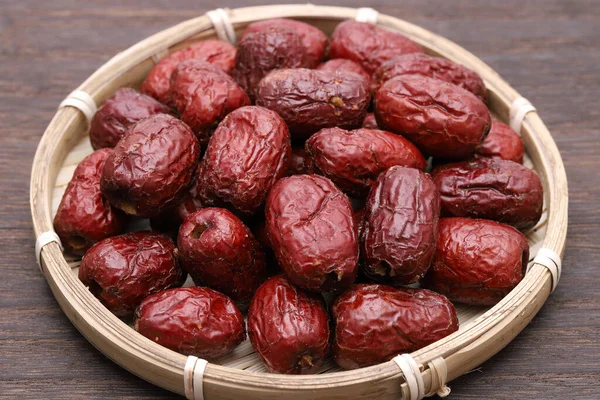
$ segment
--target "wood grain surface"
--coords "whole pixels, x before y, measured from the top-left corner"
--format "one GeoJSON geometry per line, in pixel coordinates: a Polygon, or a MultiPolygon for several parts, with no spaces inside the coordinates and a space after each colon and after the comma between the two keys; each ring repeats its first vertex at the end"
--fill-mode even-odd
{"type": "MultiPolygon", "coordinates": [[[[561,283],[532,323],[505,349],[475,371],[452,382],[452,399],[600,399],[600,256],[600,112],[600,5],[597,0],[469,1],[376,0],[369,3],[353,1],[319,3],[358,7],[367,5],[422,26],[456,42],[488,63],[535,105],[556,140],[566,165],[570,192],[569,232],[561,283]]],[[[0,1],[0,290],[0,399],[176,399],[175,395],[151,385],[117,366],[92,347],[77,331],[60,310],[36,265],[28,201],[30,168],[36,145],[60,101],[111,56],[153,33],[218,6],[238,7],[256,4],[246,0],[222,4],[185,0],[130,2],[111,0],[75,1],[5,0],[0,1]]]]}

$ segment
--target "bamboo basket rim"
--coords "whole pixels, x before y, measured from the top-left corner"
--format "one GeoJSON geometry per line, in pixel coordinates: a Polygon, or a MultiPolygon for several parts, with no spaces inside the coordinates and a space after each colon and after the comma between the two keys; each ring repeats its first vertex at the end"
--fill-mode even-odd
{"type": "MultiPolygon", "coordinates": [[[[183,371],[187,357],[167,349],[137,334],[100,304],[90,292],[72,275],[58,244],[50,242],[41,252],[43,272],[63,311],[86,338],[111,359],[140,377],[174,392],[184,394],[183,371]]],[[[418,364],[423,365],[436,358],[443,357],[448,365],[448,380],[456,378],[496,353],[518,334],[543,305],[551,290],[551,275],[543,265],[534,264],[522,282],[499,303],[469,325],[469,329],[458,332],[411,354],[418,364]],[[508,339],[492,341],[497,332],[502,332],[508,339]]],[[[207,398],[223,390],[253,391],[262,395],[282,393],[325,396],[341,389],[355,389],[363,385],[373,390],[381,386],[385,393],[406,393],[406,384],[396,364],[391,361],[371,367],[322,375],[290,376],[240,370],[209,363],[204,374],[204,390],[207,398]]],[[[216,35],[209,18],[205,15],[186,21],[153,35],[118,54],[102,66],[77,88],[90,94],[98,104],[112,94],[115,81],[121,86],[134,79],[140,68],[147,70],[153,65],[152,57],[167,50],[174,50],[196,40],[216,35]]],[[[35,236],[53,229],[51,213],[51,195],[59,164],[87,126],[87,121],[75,108],[61,108],[56,113],[43,135],[37,149],[32,167],[30,201],[35,236]]],[[[538,170],[543,184],[548,211],[548,226],[542,245],[563,256],[567,227],[568,197],[566,174],[558,149],[549,132],[536,112],[525,115],[522,127],[522,134],[526,148],[538,170]]],[[[521,96],[493,70],[476,57],[452,42],[415,25],[384,14],[379,14],[377,25],[404,33],[432,53],[468,66],[482,76],[490,93],[490,106],[503,120],[507,119],[510,104],[521,96]]],[[[251,22],[273,18],[293,18],[309,21],[339,21],[355,18],[358,9],[342,7],[303,4],[299,5],[273,5],[228,9],[230,19],[237,32],[251,22]]],[[[430,371],[424,367],[423,374],[425,388],[430,388],[432,383],[430,371]]]]}

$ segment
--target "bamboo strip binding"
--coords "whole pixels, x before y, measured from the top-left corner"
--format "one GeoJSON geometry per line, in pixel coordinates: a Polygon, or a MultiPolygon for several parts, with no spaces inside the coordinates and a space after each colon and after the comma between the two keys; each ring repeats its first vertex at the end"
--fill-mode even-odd
{"type": "MultiPolygon", "coordinates": [[[[50,243],[45,246],[42,256],[48,282],[65,313],[93,344],[116,362],[149,381],[184,395],[184,370],[186,357],[161,347],[137,334],[103,307],[74,276],[57,243],[50,243]]],[[[541,306],[552,288],[552,278],[546,267],[535,260],[522,283],[496,306],[462,326],[459,332],[411,354],[416,363],[423,366],[423,393],[435,390],[432,370],[429,364],[439,357],[444,358],[447,368],[447,379],[451,380],[475,367],[506,345],[529,321],[541,306]]],[[[409,398],[408,388],[396,364],[391,362],[357,370],[310,376],[285,376],[238,370],[211,363],[207,364],[203,376],[203,395],[208,398],[236,399],[240,398],[275,399],[283,395],[300,399],[323,399],[335,396],[347,398],[409,398]]],[[[153,57],[167,49],[173,51],[197,40],[215,36],[209,17],[203,16],[185,22],[151,37],[120,53],[97,71],[77,89],[87,92],[98,105],[120,87],[138,85],[154,63],[153,57]]],[[[71,152],[87,131],[87,118],[75,109],[68,106],[58,111],[41,140],[33,164],[31,186],[31,208],[36,236],[52,229],[52,188],[68,175],[59,169],[74,159],[71,152]]],[[[523,118],[522,133],[527,151],[544,184],[547,210],[542,229],[546,232],[536,244],[562,255],[566,235],[568,199],[566,177],[560,156],[548,131],[536,113],[527,113],[523,118]]],[[[401,32],[425,47],[430,54],[442,56],[469,66],[482,76],[490,92],[490,106],[500,119],[508,120],[510,105],[520,96],[488,67],[475,57],[449,41],[406,22],[381,14],[376,21],[379,26],[401,32]]],[[[357,17],[357,9],[308,5],[284,5],[242,8],[229,11],[229,19],[238,33],[250,22],[261,19],[293,17],[314,24],[329,33],[339,21],[357,17]]]]}

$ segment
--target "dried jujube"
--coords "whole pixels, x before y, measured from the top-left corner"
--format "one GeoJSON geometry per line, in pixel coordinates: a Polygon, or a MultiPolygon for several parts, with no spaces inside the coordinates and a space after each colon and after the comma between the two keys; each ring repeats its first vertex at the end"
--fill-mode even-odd
{"type": "Polygon", "coordinates": [[[208,286],[225,294],[241,304],[248,303],[254,292],[266,277],[265,255],[250,230],[233,214],[227,210],[219,208],[203,208],[187,217],[181,225],[177,241],[181,262],[196,284],[200,286],[208,286]]]}
{"type": "Polygon", "coordinates": [[[529,257],[529,245],[524,235],[513,227],[487,220],[462,218],[445,218],[440,220],[436,253],[426,280],[428,287],[447,296],[450,300],[473,305],[494,305],[513,289],[524,277],[529,257]]]}
{"type": "Polygon", "coordinates": [[[366,80],[370,82],[372,77],[365,71],[361,65],[356,62],[347,59],[337,58],[325,62],[316,67],[317,70],[327,70],[335,72],[348,73],[354,73],[362,76],[366,80]]]}
{"type": "Polygon", "coordinates": [[[293,68],[308,67],[310,63],[307,58],[307,54],[300,34],[288,27],[282,26],[272,26],[265,29],[247,34],[239,41],[233,76],[237,82],[248,94],[251,100],[255,101],[257,87],[262,78],[266,76],[271,71],[284,68],[293,68]]]}
{"type": "Polygon", "coordinates": [[[436,79],[417,75],[402,75],[388,80],[380,87],[375,96],[375,113],[378,125],[383,129],[402,135],[415,144],[424,154],[442,159],[455,160],[465,159],[472,155],[489,132],[491,124],[491,116],[485,104],[472,93],[456,85],[436,79]]]}
{"type": "Polygon", "coordinates": [[[409,284],[418,281],[429,268],[433,255],[438,234],[438,224],[440,208],[440,201],[436,186],[429,175],[416,169],[395,166],[382,173],[370,191],[365,208],[361,239],[361,254],[363,261],[363,272],[372,279],[393,284],[409,284]]]}
{"type": "Polygon", "coordinates": [[[246,93],[231,77],[218,67],[210,63],[201,60],[191,59],[182,62],[176,67],[171,76],[169,93],[171,102],[179,113],[181,120],[187,124],[196,134],[202,146],[205,147],[213,131],[221,120],[232,111],[243,106],[250,105],[250,101],[246,93]]]}
{"type": "Polygon", "coordinates": [[[288,167],[291,148],[289,131],[283,119],[273,111],[258,106],[250,106],[237,109],[228,115],[219,125],[212,136],[205,154],[199,166],[197,188],[199,198],[204,205],[229,208],[241,216],[248,216],[253,214],[259,209],[272,185],[285,174],[288,167]]]}
{"type": "Polygon", "coordinates": [[[357,229],[354,222],[350,200],[329,179],[315,175],[296,175],[280,179],[270,191],[266,202],[265,211],[268,235],[274,252],[287,277],[295,284],[305,289],[322,292],[343,290],[353,283],[357,273],[358,251],[357,229]]]}
{"type": "Polygon", "coordinates": [[[248,313],[248,334],[253,347],[260,356],[268,370],[272,372],[292,374],[303,374],[314,373],[328,355],[330,331],[328,315],[322,295],[305,291],[295,286],[286,278],[280,275],[271,278],[260,286],[252,299],[248,313]]]}
{"type": "Polygon", "coordinates": [[[243,316],[230,298],[216,291],[203,287],[188,287],[169,290],[147,297],[140,305],[136,311],[134,321],[134,329],[149,339],[163,346],[187,356],[192,355],[198,357],[212,359],[223,356],[230,352],[246,338],[243,316]]]}
{"type": "Polygon", "coordinates": [[[200,152],[198,140],[188,126],[174,117],[166,114],[157,114],[142,120],[129,128],[127,133],[108,156],[102,170],[101,185],[102,194],[116,207],[132,215],[147,217],[154,216],[174,205],[187,189],[197,165],[200,152]]]}
{"type": "Polygon", "coordinates": [[[335,362],[344,369],[353,369],[378,364],[389,360],[399,354],[415,351],[445,337],[458,330],[458,319],[452,303],[444,296],[425,289],[397,289],[389,286],[377,284],[356,284],[336,299],[332,307],[333,319],[335,325],[333,347],[333,354],[335,362]]]}
{"type": "Polygon", "coordinates": [[[304,140],[314,133],[323,128],[338,126],[342,128],[349,129],[360,127],[368,108],[370,100],[369,82],[361,76],[356,74],[322,70],[313,70],[302,68],[282,69],[271,73],[262,80],[258,87],[256,104],[274,110],[285,120],[294,139],[304,140]]]}
{"type": "Polygon", "coordinates": [[[411,143],[402,137],[389,132],[362,128],[350,131],[339,128],[325,128],[310,137],[305,144],[306,150],[310,158],[312,167],[316,173],[326,176],[334,182],[338,187],[351,196],[360,197],[365,197],[381,172],[393,166],[398,165],[423,170],[428,164],[418,149],[411,143]]]}
{"type": "Polygon", "coordinates": [[[107,148],[113,148],[124,135],[130,126],[145,118],[155,114],[164,113],[171,113],[170,108],[151,97],[140,93],[133,89],[129,88],[121,88],[111,97],[104,101],[102,105],[95,114],[90,123],[90,138],[91,144],[94,149],[107,148]]]}
{"type": "Polygon", "coordinates": [[[358,63],[370,74],[374,73],[381,64],[390,59],[396,56],[411,53],[422,53],[423,51],[420,46],[410,39],[398,33],[387,30],[372,24],[351,20],[347,20],[338,25],[331,36],[329,54],[329,58],[339,58],[352,60],[358,63]]]}
{"type": "Polygon", "coordinates": [[[229,43],[218,40],[203,40],[185,48],[174,52],[161,59],[148,74],[141,87],[141,92],[151,96],[165,104],[169,104],[169,91],[171,75],[178,64],[185,60],[192,59],[196,59],[208,62],[218,67],[228,74],[232,71],[236,54],[236,48],[229,43]]]}
{"type": "Polygon", "coordinates": [[[82,160],[75,170],[73,176],[64,193],[54,219],[54,228],[59,237],[66,252],[75,255],[81,256],[95,243],[108,237],[120,234],[125,230],[128,218],[122,211],[112,206],[102,195],[100,189],[101,172],[105,161],[113,149],[101,149],[89,155],[82,160]]]}
{"type": "Polygon", "coordinates": [[[493,220],[507,224],[523,230],[533,227],[541,217],[543,209],[543,189],[540,179],[534,171],[516,162],[498,159],[481,158],[464,162],[448,164],[436,168],[432,174],[439,191],[441,199],[441,210],[442,216],[481,218],[493,220]]]}
{"type": "Polygon", "coordinates": [[[240,37],[240,42],[246,36],[252,33],[264,31],[273,28],[284,28],[294,30],[300,37],[305,49],[306,68],[315,68],[324,57],[327,48],[328,38],[321,30],[309,24],[296,20],[279,18],[261,21],[255,22],[247,26],[240,37]]]}
{"type": "Polygon", "coordinates": [[[120,317],[126,317],[131,316],[138,305],[149,295],[171,288],[180,286],[185,282],[186,274],[179,265],[176,248],[172,240],[164,235],[148,232],[139,232],[115,236],[105,239],[95,244],[83,257],[78,274],[80,281],[89,288],[90,292],[102,302],[111,312],[120,317]]]}
{"type": "Polygon", "coordinates": [[[485,157],[501,159],[517,162],[523,164],[524,145],[520,135],[507,125],[498,121],[492,121],[490,132],[485,139],[476,150],[475,157],[485,157]]]}

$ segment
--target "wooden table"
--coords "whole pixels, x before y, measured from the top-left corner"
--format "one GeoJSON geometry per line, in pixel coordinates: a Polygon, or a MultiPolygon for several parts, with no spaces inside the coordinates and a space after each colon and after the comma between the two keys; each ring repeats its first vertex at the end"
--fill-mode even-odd
{"type": "MultiPolygon", "coordinates": [[[[600,8],[597,0],[575,0],[436,1],[406,0],[395,2],[377,0],[368,4],[352,0],[343,5],[357,7],[367,5],[420,25],[457,42],[493,67],[536,107],[556,139],[567,169],[570,188],[569,234],[561,284],[535,319],[506,349],[473,372],[451,383],[453,399],[600,399],[600,299],[600,265],[600,171],[600,8]]],[[[176,0],[168,1],[152,0],[124,6],[120,0],[53,1],[28,0],[0,2],[0,249],[0,399],[133,399],[154,398],[169,399],[178,397],[151,385],[118,367],[91,346],[63,315],[36,266],[29,206],[30,166],[38,141],[61,99],[114,54],[149,35],[222,4],[205,1],[176,0]]],[[[231,7],[253,4],[245,0],[227,3],[231,7]]]]}

